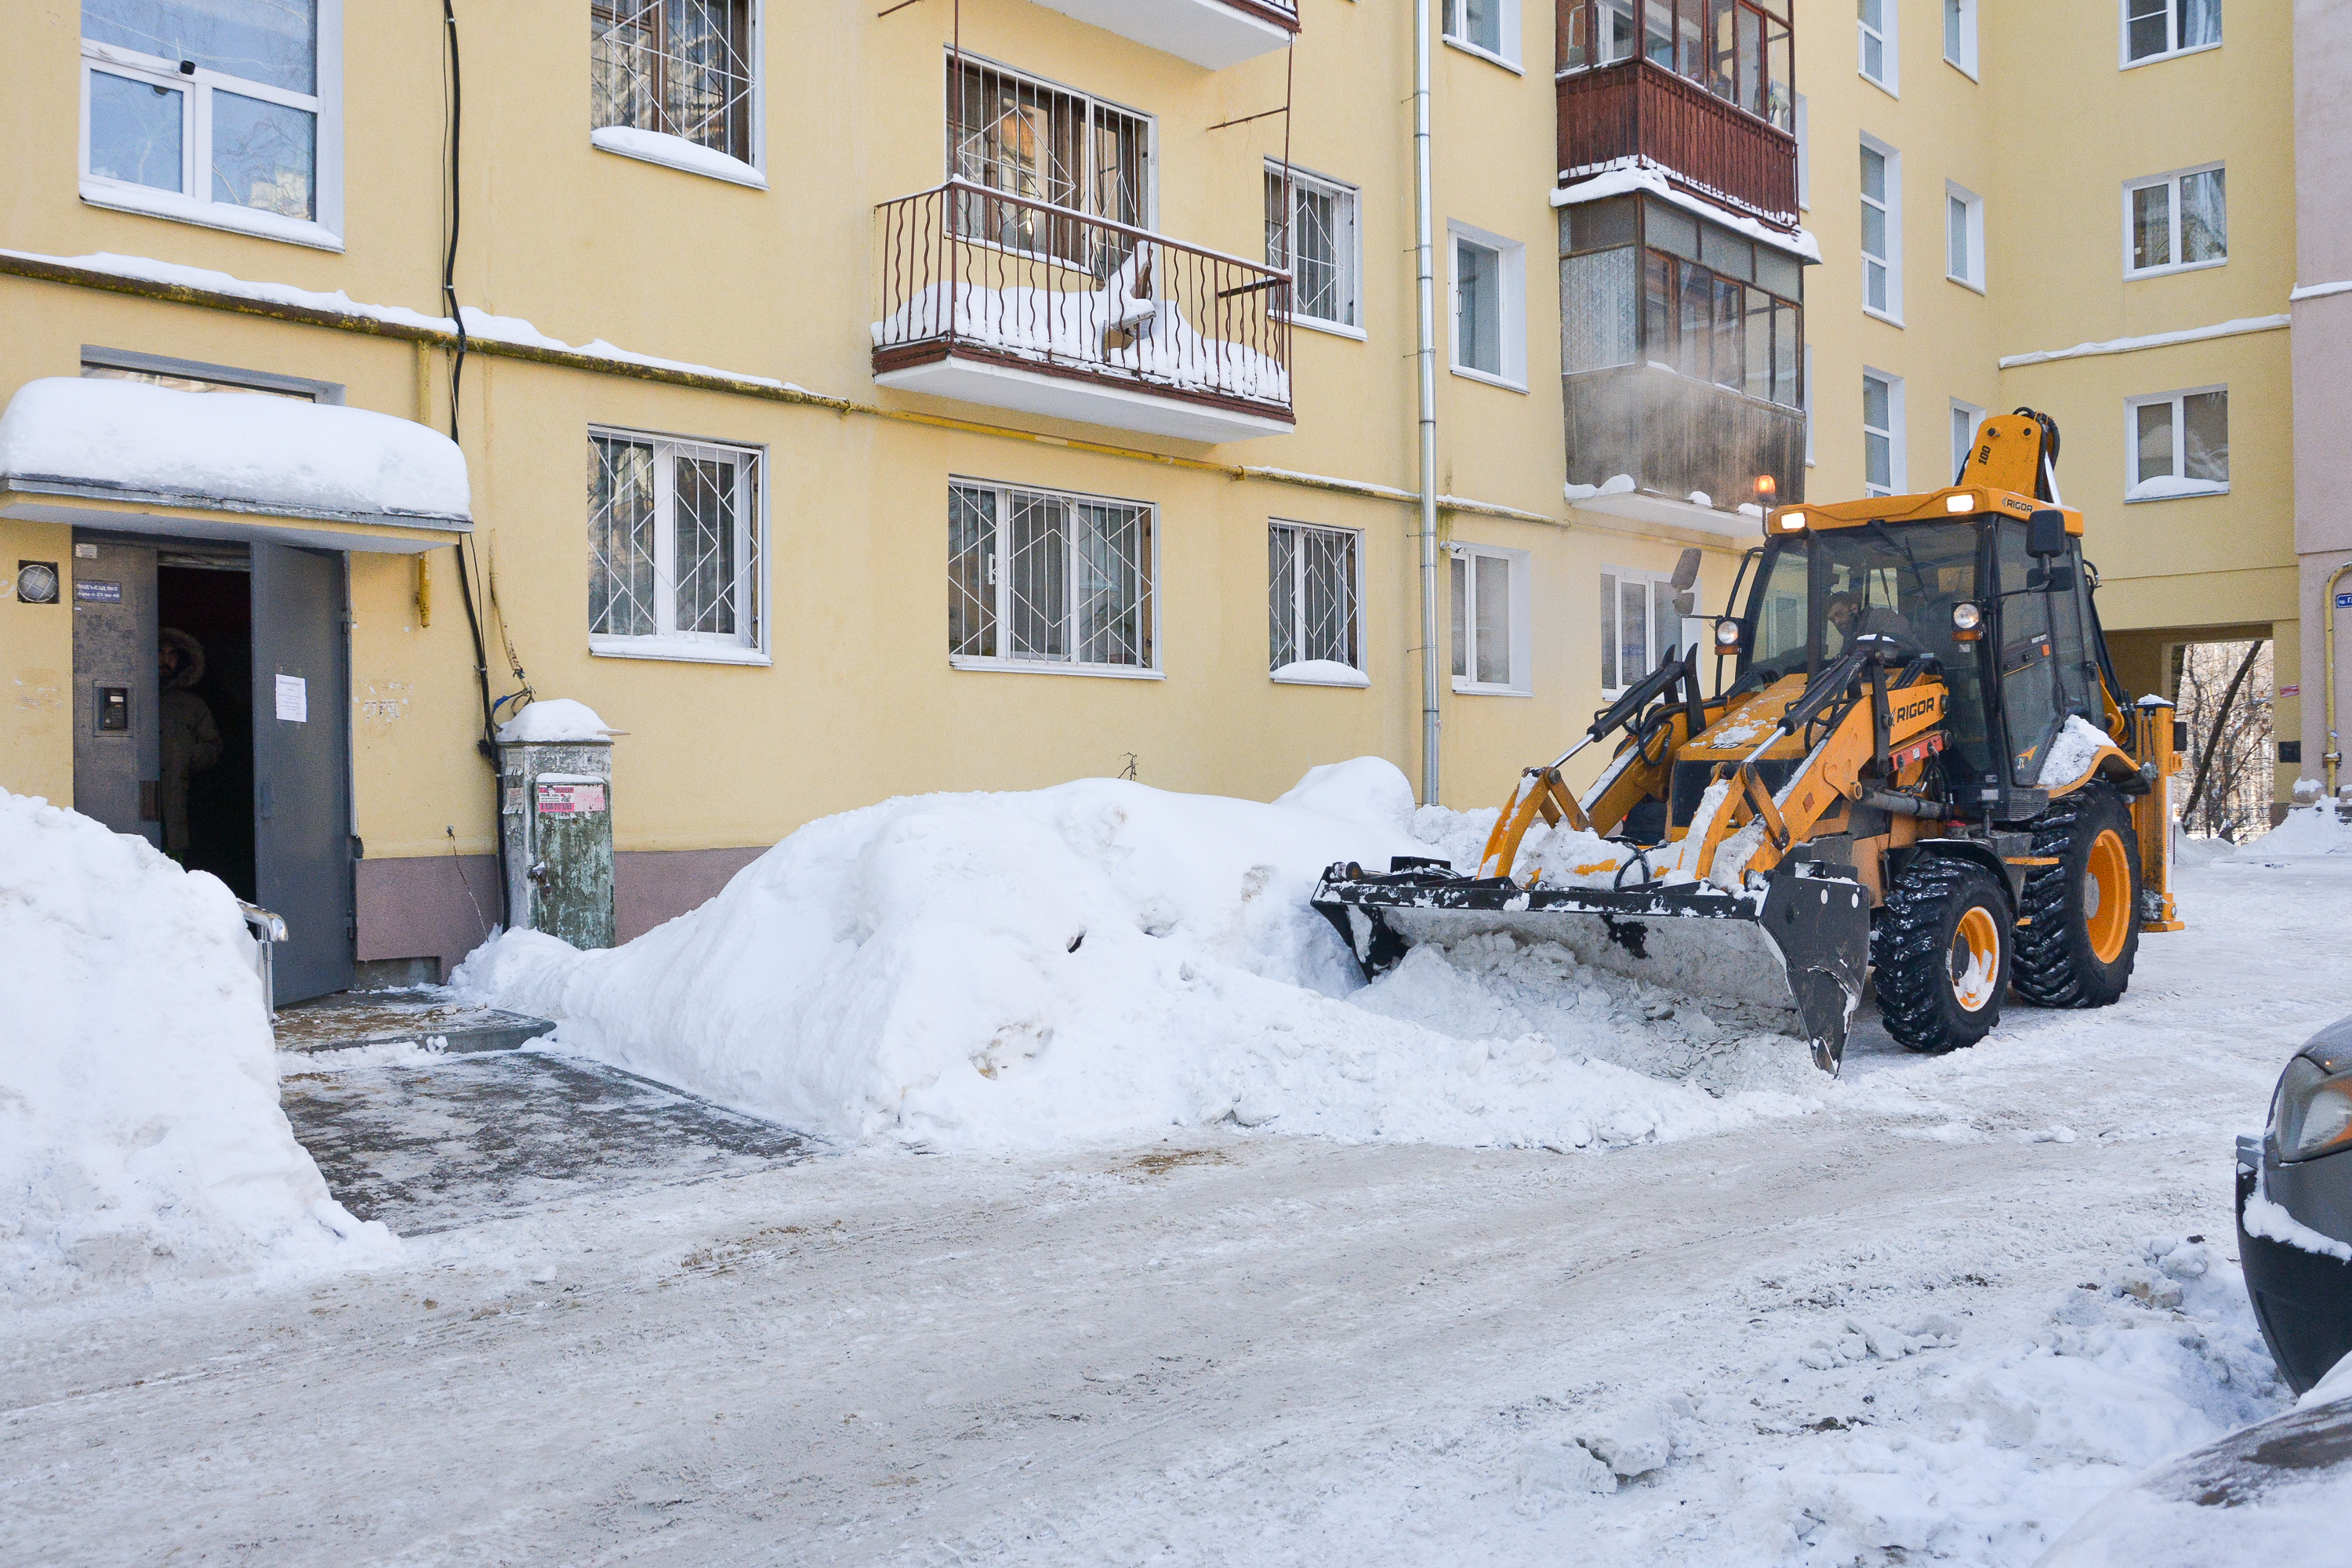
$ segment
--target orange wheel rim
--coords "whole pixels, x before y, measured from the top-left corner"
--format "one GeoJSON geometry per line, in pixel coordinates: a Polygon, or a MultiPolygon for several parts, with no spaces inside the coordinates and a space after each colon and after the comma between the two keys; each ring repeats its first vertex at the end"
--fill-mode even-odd
{"type": "Polygon", "coordinates": [[[2083,900],[2086,931],[2092,951],[2101,963],[2113,963],[2121,953],[2128,933],[2130,911],[2130,884],[2129,868],[2122,837],[2111,827],[2101,832],[2091,845],[2084,877],[2083,900]]]}
{"type": "Polygon", "coordinates": [[[1964,912],[1956,929],[1950,954],[1950,971],[1955,997],[1965,1011],[1979,1011],[1992,1001],[2000,975],[2000,929],[1990,911],[1980,906],[1972,906],[1964,912]]]}

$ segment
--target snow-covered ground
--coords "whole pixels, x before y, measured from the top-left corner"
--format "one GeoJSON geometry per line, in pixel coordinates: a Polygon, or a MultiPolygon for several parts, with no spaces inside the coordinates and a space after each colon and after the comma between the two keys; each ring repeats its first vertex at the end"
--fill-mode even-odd
{"type": "MultiPolygon", "coordinates": [[[[1494,1079],[1474,1110],[1390,1130],[1356,1121],[1373,1100],[1337,1090],[1325,1136],[1284,1135],[1289,1118],[1211,1115],[1181,1084],[1160,1126],[1032,1135],[1055,1107],[1024,1101],[1021,1138],[870,1137],[863,1121],[831,1128],[846,1152],[783,1168],[659,1189],[588,1190],[519,1215],[404,1240],[397,1259],[294,1285],[224,1278],[152,1283],[13,1310],[0,1373],[0,1560],[2025,1563],[2146,1465],[2284,1408],[2231,1264],[2230,1136],[2257,1127],[2284,1059],[2310,1032],[2352,1008],[2352,966],[2335,962],[2352,900],[2352,854],[2264,857],[2259,848],[2187,868],[2179,879],[2189,931],[2147,938],[2125,1003],[2089,1014],[2013,1009],[1993,1037],[1939,1059],[1910,1057],[1866,1025],[1843,1078],[1800,1092],[1710,1078],[1726,1062],[1768,1065],[1769,1037],[1676,1028],[1639,992],[1604,992],[1582,1016],[1523,988],[1541,960],[1457,951],[1412,1019],[1250,973],[1234,958],[1236,892],[1178,900],[1135,943],[1172,942],[1251,1007],[1300,1009],[1329,1034],[1297,1058],[1346,1079],[1374,1068],[1400,1102],[1470,1083],[1479,1042],[1494,1079]],[[1715,1124],[1659,1121],[1621,1138],[1532,1136],[1563,1121],[1571,1093],[1624,1079],[1715,1124]],[[1487,1022],[1570,1037],[1551,1060],[1501,1061],[1487,1022]],[[1387,1054],[1349,1055],[1328,1009],[1349,1008],[1387,1054]]],[[[1068,815],[1000,822],[1011,850],[1076,857],[1066,882],[1087,937],[999,950],[1020,982],[1130,918],[1118,840],[1067,833],[1068,815]]],[[[819,856],[830,908],[878,914],[913,885],[920,833],[854,877],[819,856]]],[[[1128,1019],[1158,1061],[1179,1034],[1166,1020],[1088,1000],[1067,1026],[1080,1038],[1128,1019]]],[[[1272,868],[1260,892],[1289,881],[1291,847],[1235,851],[1272,868]]],[[[665,1058],[677,1076],[738,1070],[724,1053],[665,1058]]]]}

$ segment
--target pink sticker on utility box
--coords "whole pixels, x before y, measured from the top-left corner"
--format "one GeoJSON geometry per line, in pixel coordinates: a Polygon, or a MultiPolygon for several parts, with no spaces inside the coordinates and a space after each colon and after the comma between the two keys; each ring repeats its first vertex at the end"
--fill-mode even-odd
{"type": "Polygon", "coordinates": [[[600,813],[605,810],[605,785],[600,782],[551,780],[542,775],[536,783],[538,814],[544,816],[571,816],[600,813]]]}

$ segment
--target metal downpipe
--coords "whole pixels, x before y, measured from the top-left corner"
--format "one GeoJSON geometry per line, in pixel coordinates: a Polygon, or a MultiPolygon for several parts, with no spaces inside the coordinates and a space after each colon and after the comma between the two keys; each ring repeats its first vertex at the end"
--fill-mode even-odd
{"type": "Polygon", "coordinates": [[[2326,750],[2324,755],[2326,792],[2331,798],[2337,795],[2343,752],[2338,718],[2336,669],[2339,657],[2336,639],[2335,613],[2336,586],[2352,570],[2352,562],[2337,567],[2330,575],[2322,595],[2325,710],[2326,750]]]}
{"type": "Polygon", "coordinates": [[[1425,805],[1439,805],[1441,784],[1439,575],[1438,569],[1433,208],[1430,136],[1431,0],[1414,0],[1414,138],[1418,340],[1421,626],[1423,691],[1422,799],[1425,805]]]}

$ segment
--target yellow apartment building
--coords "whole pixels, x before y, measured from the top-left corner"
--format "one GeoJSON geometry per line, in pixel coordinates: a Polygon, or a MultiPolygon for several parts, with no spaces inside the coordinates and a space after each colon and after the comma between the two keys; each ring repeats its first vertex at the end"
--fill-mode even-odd
{"type": "Polygon", "coordinates": [[[1696,547],[1703,612],[1723,604],[1769,500],[1940,484],[1956,408],[2046,407],[2066,428],[2065,498],[2085,509],[2128,681],[2152,688],[2168,642],[2270,628],[2295,680],[2287,310],[2294,229],[2289,22],[2245,1],[2121,0],[1978,16],[1972,1],[1719,0],[939,0],[787,8],[755,0],[425,6],[84,0],[28,14],[14,36],[0,253],[1,781],[152,837],[289,918],[279,998],[446,969],[500,918],[494,731],[530,695],[583,700],[614,728],[610,802],[621,936],[681,912],[799,824],[901,793],[1033,787],[1090,773],[1267,799],[1317,762],[1377,752],[1451,805],[1487,803],[1696,628],[1675,609],[1676,563],[1696,547]],[[1422,333],[1424,144],[1430,332],[1422,333]]]}

